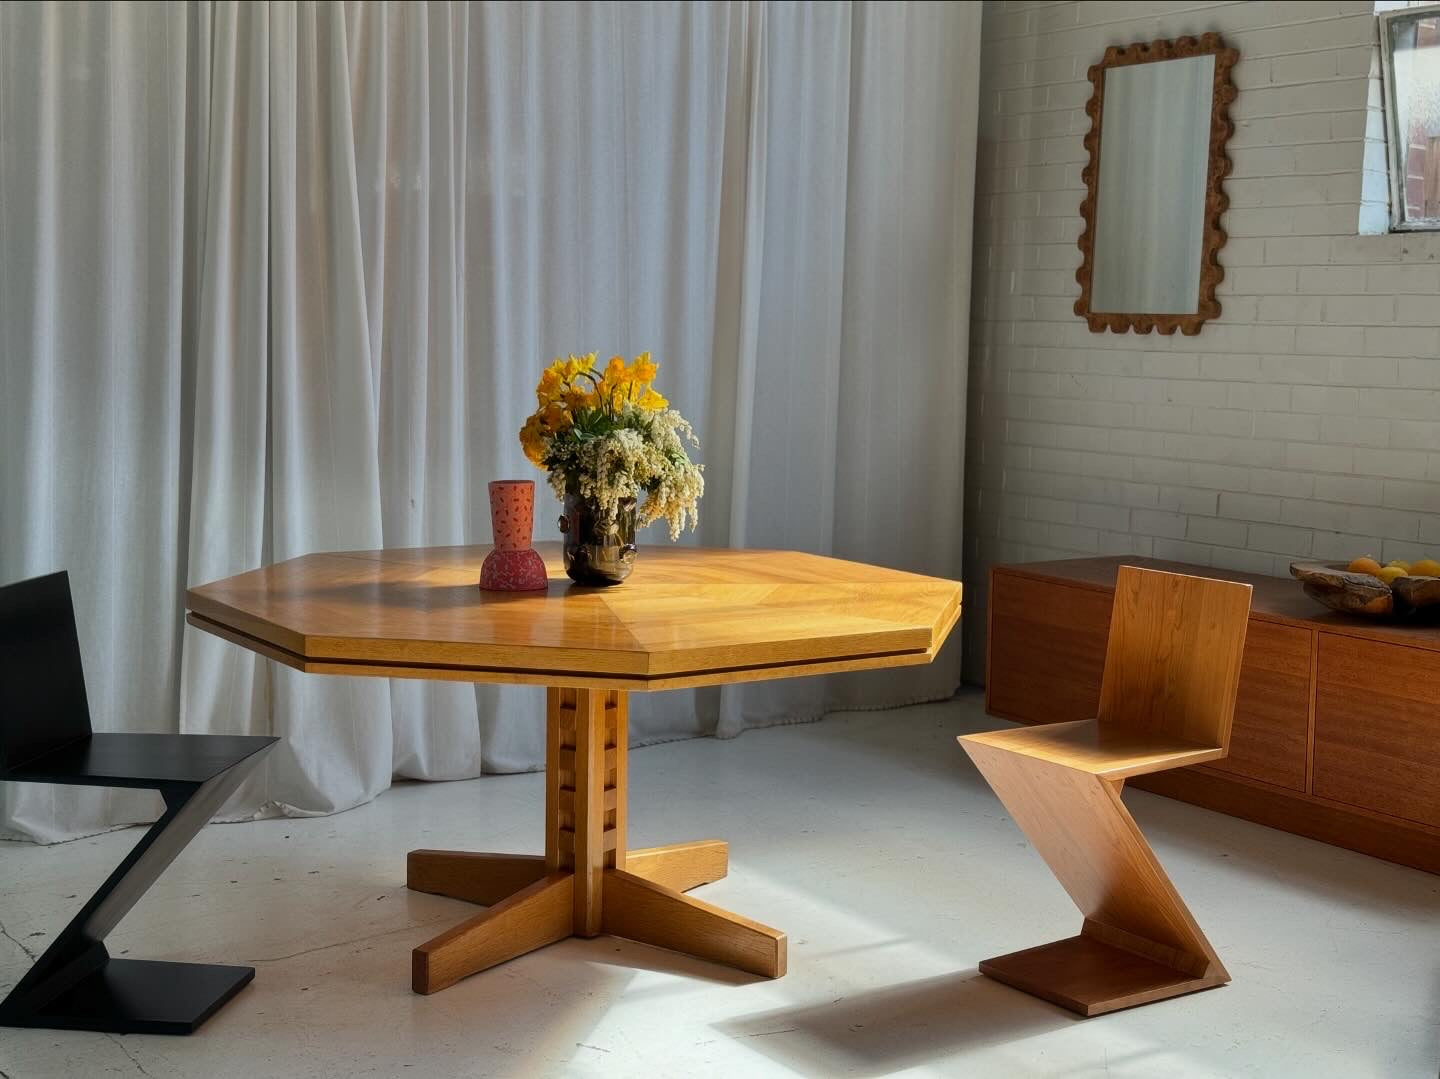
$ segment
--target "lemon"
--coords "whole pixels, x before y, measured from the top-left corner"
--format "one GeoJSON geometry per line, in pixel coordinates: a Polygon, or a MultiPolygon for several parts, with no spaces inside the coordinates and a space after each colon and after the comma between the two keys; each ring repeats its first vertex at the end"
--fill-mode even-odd
{"type": "Polygon", "coordinates": [[[1395,559],[1388,562],[1386,568],[1398,568],[1402,570],[1403,575],[1409,575],[1411,572],[1411,564],[1403,560],[1395,559]]]}
{"type": "Polygon", "coordinates": [[[1393,585],[1394,581],[1403,576],[1407,576],[1407,571],[1400,566],[1392,565],[1384,566],[1376,575],[1387,585],[1393,585]]]}
{"type": "Polygon", "coordinates": [[[1427,558],[1416,562],[1411,568],[1411,574],[1418,576],[1440,576],[1440,562],[1427,558]]]}

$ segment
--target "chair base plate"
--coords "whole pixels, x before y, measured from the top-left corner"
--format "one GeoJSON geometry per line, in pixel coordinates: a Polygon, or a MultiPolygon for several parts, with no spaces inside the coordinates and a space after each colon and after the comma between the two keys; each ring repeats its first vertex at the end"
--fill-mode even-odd
{"type": "Polygon", "coordinates": [[[103,965],[38,1009],[11,1015],[8,1009],[0,1009],[0,1025],[20,1027],[95,1031],[122,1034],[190,1035],[255,977],[252,967],[109,958],[103,965]]]}
{"type": "Polygon", "coordinates": [[[1090,1017],[1223,985],[1229,978],[1212,976],[1197,977],[1087,935],[1082,935],[980,962],[980,973],[1010,986],[1085,1016],[1090,1017]]]}

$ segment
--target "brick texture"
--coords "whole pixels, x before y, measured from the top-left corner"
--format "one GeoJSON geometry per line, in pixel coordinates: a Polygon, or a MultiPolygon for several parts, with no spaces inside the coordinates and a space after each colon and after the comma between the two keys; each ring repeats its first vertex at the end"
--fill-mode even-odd
{"type": "Polygon", "coordinates": [[[1296,557],[1337,558],[1370,552],[1384,559],[1440,552],[1440,234],[1365,234],[1384,221],[1384,162],[1373,5],[1365,2],[1091,3],[987,2],[984,23],[966,489],[966,673],[983,679],[986,578],[993,563],[1128,552],[1280,576],[1296,557]],[[1107,45],[1218,30],[1239,52],[1227,228],[1220,316],[1193,338],[1092,333],[1074,313],[1088,83],[1086,72],[1107,45]]]}

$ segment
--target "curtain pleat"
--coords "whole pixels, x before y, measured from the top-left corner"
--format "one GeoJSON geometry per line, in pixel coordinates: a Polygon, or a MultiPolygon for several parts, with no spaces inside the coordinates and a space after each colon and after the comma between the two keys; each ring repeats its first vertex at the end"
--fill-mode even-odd
{"type": "MultiPolygon", "coordinates": [[[[0,580],[12,580],[69,569],[96,726],[98,730],[174,730],[180,654],[180,623],[176,599],[181,570],[182,358],[180,343],[185,176],[187,17],[184,7],[0,4],[0,580]]],[[[156,815],[160,799],[144,792],[0,784],[0,824],[22,835],[50,840],[156,815]]]]}
{"type": "MultiPolygon", "coordinates": [[[[515,439],[542,364],[569,351],[657,355],[663,390],[700,428],[707,483],[700,530],[682,542],[794,548],[959,577],[961,476],[979,26],[975,4],[227,3],[0,6],[0,571],[0,580],[71,570],[96,728],[274,733],[285,739],[222,816],[331,813],[372,799],[395,778],[455,779],[543,764],[543,694],[534,688],[304,676],[183,625],[183,588],[310,551],[488,542],[486,479],[533,475],[540,483],[537,538],[558,538],[555,505],[515,439]]],[[[958,646],[925,669],[633,696],[630,732],[636,744],[813,718],[835,707],[879,707],[949,695],[959,682],[958,646]]],[[[148,795],[10,785],[0,827],[48,842],[154,816],[148,795]]]]}

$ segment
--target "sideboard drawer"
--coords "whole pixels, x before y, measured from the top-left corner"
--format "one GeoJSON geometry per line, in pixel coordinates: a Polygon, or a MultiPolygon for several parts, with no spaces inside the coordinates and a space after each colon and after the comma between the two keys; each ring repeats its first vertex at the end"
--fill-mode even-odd
{"type": "Polygon", "coordinates": [[[1394,645],[1323,632],[1319,634],[1318,686],[1316,699],[1313,794],[1440,828],[1440,656],[1435,651],[1394,645]]]}
{"type": "Polygon", "coordinates": [[[1301,628],[1251,619],[1248,625],[1231,740],[1228,757],[1206,767],[1304,792],[1306,784],[1306,744],[1308,735],[1312,632],[1301,628]]]}
{"type": "Polygon", "coordinates": [[[992,658],[987,680],[988,708],[996,714],[1034,724],[1094,718],[1097,712],[1113,596],[1108,593],[998,572],[992,575],[990,598],[989,654],[992,658]]]}

